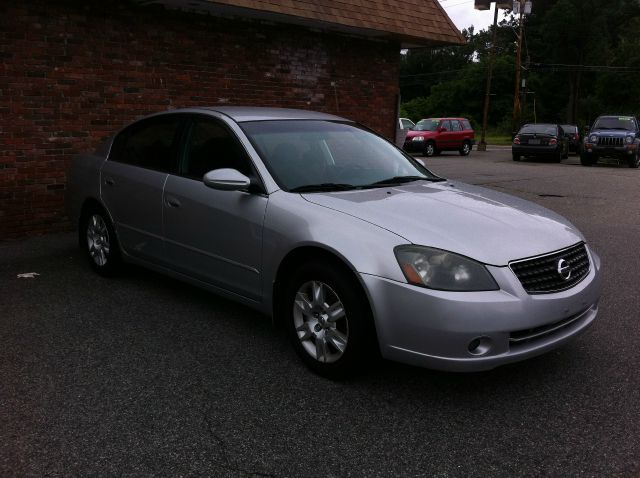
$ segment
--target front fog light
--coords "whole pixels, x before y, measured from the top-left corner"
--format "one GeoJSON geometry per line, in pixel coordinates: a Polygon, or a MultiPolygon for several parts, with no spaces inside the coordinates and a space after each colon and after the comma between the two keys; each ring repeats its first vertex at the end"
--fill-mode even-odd
{"type": "Polygon", "coordinates": [[[455,291],[480,291],[495,290],[499,288],[491,275],[483,264],[463,256],[446,251],[428,247],[407,245],[397,247],[394,252],[407,281],[412,284],[438,290],[455,291]]]}

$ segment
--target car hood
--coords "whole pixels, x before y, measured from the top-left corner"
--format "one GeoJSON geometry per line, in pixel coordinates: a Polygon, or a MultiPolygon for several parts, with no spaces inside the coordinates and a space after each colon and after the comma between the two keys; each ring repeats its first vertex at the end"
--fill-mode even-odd
{"type": "Polygon", "coordinates": [[[589,135],[593,134],[604,135],[612,137],[623,137],[635,134],[634,132],[625,130],[620,130],[598,129],[594,129],[589,132],[589,135]]]}
{"type": "Polygon", "coordinates": [[[411,138],[417,136],[426,136],[433,135],[436,133],[432,131],[421,131],[409,130],[406,136],[407,138],[411,138]]]}
{"type": "Polygon", "coordinates": [[[403,186],[342,192],[303,194],[304,198],[309,202],[356,217],[397,234],[411,243],[433,247],[458,253],[490,265],[504,266],[510,261],[542,254],[561,249],[585,240],[579,231],[563,217],[545,208],[518,198],[483,188],[456,182],[429,183],[418,181],[403,186]]]}

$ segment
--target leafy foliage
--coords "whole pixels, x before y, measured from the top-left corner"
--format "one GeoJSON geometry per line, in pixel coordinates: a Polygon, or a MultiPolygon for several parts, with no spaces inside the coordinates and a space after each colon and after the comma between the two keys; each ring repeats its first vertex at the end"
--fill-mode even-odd
{"type": "MultiPolygon", "coordinates": [[[[534,14],[526,18],[522,57],[522,77],[526,79],[526,87],[521,91],[523,104],[522,121],[552,121],[590,124],[600,113],[640,114],[640,2],[636,0],[534,0],[534,14]]],[[[463,31],[467,44],[454,47],[409,50],[403,57],[401,71],[402,114],[415,120],[431,116],[468,116],[477,126],[481,122],[493,26],[477,32],[472,27],[463,31]]],[[[517,45],[518,19],[512,15],[497,26],[489,120],[490,129],[506,132],[511,130],[515,83],[515,53],[517,45]]]]}

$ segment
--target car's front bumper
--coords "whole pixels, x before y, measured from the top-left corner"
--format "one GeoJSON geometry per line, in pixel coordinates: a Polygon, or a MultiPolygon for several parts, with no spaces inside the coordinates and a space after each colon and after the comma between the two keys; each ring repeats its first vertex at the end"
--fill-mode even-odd
{"type": "Polygon", "coordinates": [[[585,143],[582,152],[582,154],[588,157],[597,157],[599,156],[625,159],[624,158],[632,157],[638,150],[638,145],[634,143],[621,146],[602,146],[592,143],[585,143]]]}
{"type": "Polygon", "coordinates": [[[403,145],[403,150],[407,152],[420,152],[424,151],[426,141],[415,141],[407,140],[403,145]]]}
{"type": "Polygon", "coordinates": [[[525,292],[515,274],[507,267],[488,267],[501,289],[495,291],[459,293],[432,290],[369,275],[361,275],[372,304],[381,352],[385,358],[428,368],[452,371],[473,371],[486,370],[544,353],[563,344],[589,326],[596,317],[601,288],[600,259],[590,250],[591,267],[587,276],[570,290],[554,293],[533,295],[525,292]],[[472,351],[468,349],[476,338],[481,345],[472,351]]]}

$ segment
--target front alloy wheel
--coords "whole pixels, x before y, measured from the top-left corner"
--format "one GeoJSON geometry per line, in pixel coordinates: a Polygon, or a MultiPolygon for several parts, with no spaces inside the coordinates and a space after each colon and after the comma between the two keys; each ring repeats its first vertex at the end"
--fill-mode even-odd
{"type": "Polygon", "coordinates": [[[324,282],[318,281],[310,281],[303,284],[297,291],[293,307],[293,319],[298,338],[305,351],[315,360],[321,363],[332,363],[337,361],[342,357],[348,345],[349,331],[349,323],[343,304],[334,290],[324,282]]]}
{"type": "Polygon", "coordinates": [[[308,367],[320,375],[332,379],[340,379],[357,373],[377,356],[377,343],[371,310],[365,293],[351,271],[346,266],[330,260],[312,260],[303,264],[293,272],[284,287],[282,309],[289,338],[297,354],[308,367]]]}
{"type": "Polygon", "coordinates": [[[432,141],[428,141],[425,146],[424,153],[425,156],[430,157],[434,156],[436,154],[436,150],[435,145],[432,141]]]}

